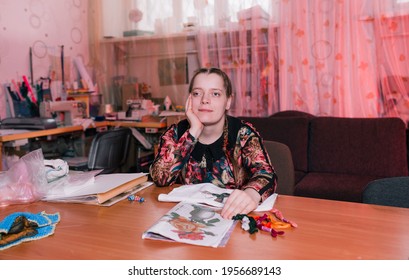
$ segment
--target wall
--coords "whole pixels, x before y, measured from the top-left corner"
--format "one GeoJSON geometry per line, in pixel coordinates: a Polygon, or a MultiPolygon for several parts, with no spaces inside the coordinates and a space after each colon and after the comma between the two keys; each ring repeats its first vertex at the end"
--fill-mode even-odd
{"type": "Polygon", "coordinates": [[[50,69],[57,70],[56,80],[62,80],[58,74],[61,69],[61,46],[64,45],[65,69],[65,81],[71,82],[78,78],[77,71],[73,66],[72,59],[78,56],[82,57],[86,66],[89,58],[88,49],[87,14],[88,0],[0,0],[0,84],[0,117],[5,119],[7,111],[3,84],[10,82],[13,78],[17,81],[22,81],[22,75],[30,76],[30,58],[29,51],[32,47],[33,77],[35,81],[41,77],[49,77],[50,69]]]}

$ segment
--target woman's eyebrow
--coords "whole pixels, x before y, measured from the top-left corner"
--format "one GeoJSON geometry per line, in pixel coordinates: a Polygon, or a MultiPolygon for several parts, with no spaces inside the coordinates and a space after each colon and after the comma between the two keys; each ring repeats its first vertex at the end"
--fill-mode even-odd
{"type": "MultiPolygon", "coordinates": [[[[193,87],[192,90],[199,90],[204,91],[204,89],[199,87],[193,87]]],[[[223,89],[217,88],[210,88],[210,90],[214,90],[223,91],[223,89]]]]}

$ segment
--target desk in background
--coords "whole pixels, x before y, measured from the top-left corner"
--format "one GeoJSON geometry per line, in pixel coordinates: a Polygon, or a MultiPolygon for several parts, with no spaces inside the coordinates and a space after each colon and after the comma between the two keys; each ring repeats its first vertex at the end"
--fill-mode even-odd
{"type": "Polygon", "coordinates": [[[285,217],[297,223],[299,227],[285,230],[285,235],[273,239],[267,232],[259,232],[251,235],[241,229],[240,224],[236,225],[226,247],[215,248],[153,240],[142,240],[142,233],[167,212],[175,203],[157,202],[157,194],[170,192],[170,188],[160,188],[152,186],[138,193],[147,200],[143,203],[135,203],[124,200],[110,207],[105,207],[77,204],[40,202],[27,205],[16,205],[0,208],[0,219],[16,211],[60,213],[62,219],[57,225],[54,235],[39,240],[23,243],[0,252],[0,259],[135,259],[151,260],[160,259],[168,260],[233,259],[269,260],[273,259],[286,260],[313,259],[317,260],[330,259],[396,259],[407,260],[409,256],[409,209],[309,198],[279,195],[275,205],[285,217]]]}
{"type": "MultiPolygon", "coordinates": [[[[13,141],[24,139],[29,139],[48,136],[65,134],[70,133],[82,131],[84,130],[82,126],[78,125],[79,126],[72,126],[60,127],[52,129],[40,130],[35,130],[21,133],[11,134],[0,136],[0,172],[2,169],[3,143],[13,141]]],[[[101,122],[94,122],[93,128],[108,127],[115,127],[119,126],[124,127],[147,128],[157,128],[159,129],[166,128],[166,123],[154,122],[141,122],[109,121],[103,121],[101,122]]]]}

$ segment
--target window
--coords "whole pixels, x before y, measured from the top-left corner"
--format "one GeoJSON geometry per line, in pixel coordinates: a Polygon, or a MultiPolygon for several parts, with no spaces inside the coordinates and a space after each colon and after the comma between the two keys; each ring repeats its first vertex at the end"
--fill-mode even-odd
{"type": "Polygon", "coordinates": [[[271,1],[259,0],[225,0],[221,1],[213,0],[157,0],[153,1],[149,0],[132,0],[129,9],[139,9],[143,14],[142,21],[131,23],[131,28],[136,29],[150,31],[154,31],[160,28],[171,29],[169,33],[182,31],[183,24],[196,19],[201,19],[198,23],[201,26],[219,26],[219,20],[227,20],[233,22],[237,22],[237,12],[241,10],[249,8],[256,5],[260,5],[262,9],[268,13],[271,19],[276,20],[278,13],[278,0],[271,1]],[[273,10],[276,15],[271,14],[273,10]]]}

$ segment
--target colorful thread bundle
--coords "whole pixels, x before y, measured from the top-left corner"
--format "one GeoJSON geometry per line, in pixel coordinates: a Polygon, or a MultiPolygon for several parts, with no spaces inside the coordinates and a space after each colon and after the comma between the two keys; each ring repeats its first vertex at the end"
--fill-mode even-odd
{"type": "Polygon", "coordinates": [[[243,214],[238,214],[233,217],[233,220],[240,220],[242,224],[242,229],[247,231],[252,234],[260,230],[270,233],[272,237],[276,237],[279,235],[284,235],[284,231],[280,229],[285,229],[293,227],[297,227],[297,224],[286,219],[285,219],[280,211],[276,209],[272,209],[270,213],[266,213],[261,216],[251,216],[243,214]],[[273,214],[278,220],[274,219],[273,214]]]}

